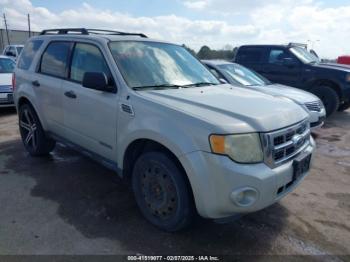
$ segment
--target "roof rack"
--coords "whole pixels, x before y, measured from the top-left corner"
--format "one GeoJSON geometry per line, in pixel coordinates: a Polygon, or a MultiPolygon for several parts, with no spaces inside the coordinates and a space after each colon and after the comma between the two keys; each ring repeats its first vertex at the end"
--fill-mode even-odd
{"type": "Polygon", "coordinates": [[[292,42],[288,44],[288,47],[298,46],[303,48],[307,49],[307,44],[299,43],[294,43],[292,42]]]}
{"type": "Polygon", "coordinates": [[[132,36],[139,36],[144,38],[148,38],[145,34],[139,33],[132,33],[109,30],[97,29],[76,28],[60,28],[58,29],[50,29],[44,30],[39,34],[42,35],[52,35],[73,34],[89,35],[94,34],[113,35],[132,36]]]}

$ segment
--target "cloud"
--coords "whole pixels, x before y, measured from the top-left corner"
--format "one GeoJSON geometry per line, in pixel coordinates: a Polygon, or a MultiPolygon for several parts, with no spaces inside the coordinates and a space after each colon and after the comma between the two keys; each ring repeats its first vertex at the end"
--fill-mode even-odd
{"type": "Polygon", "coordinates": [[[204,1],[204,0],[202,1],[185,1],[184,4],[187,8],[199,10],[203,9],[208,5],[208,1],[204,1]]]}
{"type": "Polygon", "coordinates": [[[2,13],[6,13],[10,29],[27,29],[27,13],[31,13],[32,29],[38,31],[43,29],[61,27],[79,27],[113,29],[123,31],[142,32],[154,38],[164,39],[181,44],[183,43],[197,50],[203,45],[207,45],[213,48],[221,48],[227,44],[233,45],[270,43],[305,42],[311,39],[317,52],[324,57],[334,58],[342,54],[349,53],[350,31],[350,4],[331,8],[325,7],[315,0],[267,0],[263,1],[257,0],[244,1],[232,0],[178,0],[186,7],[202,15],[204,19],[190,19],[177,14],[175,9],[170,11],[176,14],[149,17],[145,16],[136,17],[130,14],[104,9],[100,9],[86,3],[75,9],[67,9],[61,12],[54,12],[40,6],[35,6],[28,0],[0,0],[0,8],[2,13]],[[245,19],[223,16],[231,12],[237,14],[245,19]],[[216,15],[207,16],[207,14],[212,13],[216,15]]]}

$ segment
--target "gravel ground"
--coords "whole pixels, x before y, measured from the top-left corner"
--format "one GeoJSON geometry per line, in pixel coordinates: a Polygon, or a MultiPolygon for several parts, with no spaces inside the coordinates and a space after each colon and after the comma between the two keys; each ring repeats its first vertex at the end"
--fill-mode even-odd
{"type": "Polygon", "coordinates": [[[331,260],[336,261],[349,260],[350,247],[350,111],[339,113],[327,121],[326,125],[315,134],[318,148],[311,173],[296,190],[278,203],[262,211],[248,215],[234,222],[227,224],[218,224],[209,220],[199,219],[192,228],[184,232],[172,234],[162,232],[147,223],[142,217],[137,208],[127,185],[119,179],[117,175],[89,159],[63,146],[58,146],[49,158],[32,158],[25,152],[19,137],[15,110],[0,109],[0,254],[105,254],[204,255],[316,255],[315,260],[331,260]]]}

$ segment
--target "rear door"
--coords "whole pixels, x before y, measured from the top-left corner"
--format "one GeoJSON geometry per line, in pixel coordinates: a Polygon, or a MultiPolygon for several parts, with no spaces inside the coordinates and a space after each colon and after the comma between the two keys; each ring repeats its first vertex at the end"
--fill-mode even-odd
{"type": "Polygon", "coordinates": [[[268,49],[268,53],[264,61],[261,72],[264,76],[272,82],[297,87],[300,81],[301,71],[301,66],[299,60],[292,54],[286,49],[281,47],[272,47],[268,49]],[[293,64],[286,65],[284,62],[285,59],[289,59],[292,60],[293,64]]]}
{"type": "Polygon", "coordinates": [[[72,42],[62,41],[52,41],[47,46],[41,57],[37,72],[33,75],[31,84],[37,96],[36,100],[41,107],[40,111],[45,117],[48,126],[51,131],[59,135],[63,135],[63,122],[62,99],[62,79],[66,79],[68,72],[67,63],[72,46],[72,42]]]}
{"type": "Polygon", "coordinates": [[[263,47],[256,46],[252,47],[242,47],[238,50],[235,61],[237,63],[245,66],[251,69],[260,73],[262,69],[262,64],[263,60],[266,55],[265,48],[263,47]]]}
{"type": "Polygon", "coordinates": [[[85,42],[76,42],[72,53],[70,71],[68,79],[63,81],[63,102],[64,122],[67,138],[82,147],[100,155],[110,160],[116,159],[116,141],[118,97],[116,92],[115,83],[109,66],[100,48],[96,44],[85,42]],[[111,92],[100,91],[86,88],[82,86],[83,77],[85,72],[103,72],[109,80],[111,88],[111,92]]]}

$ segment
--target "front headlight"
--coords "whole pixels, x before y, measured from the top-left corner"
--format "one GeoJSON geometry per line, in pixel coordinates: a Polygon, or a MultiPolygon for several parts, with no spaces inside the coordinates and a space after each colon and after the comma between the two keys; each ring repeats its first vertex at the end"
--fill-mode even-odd
{"type": "Polygon", "coordinates": [[[346,79],[344,79],[348,82],[350,82],[350,74],[349,72],[346,76],[346,79]]]}
{"type": "Polygon", "coordinates": [[[210,140],[211,149],[213,153],[225,155],[229,156],[233,160],[237,162],[244,163],[257,163],[263,161],[263,155],[260,138],[258,133],[251,133],[249,134],[225,135],[211,135],[209,140],[210,140]]]}

